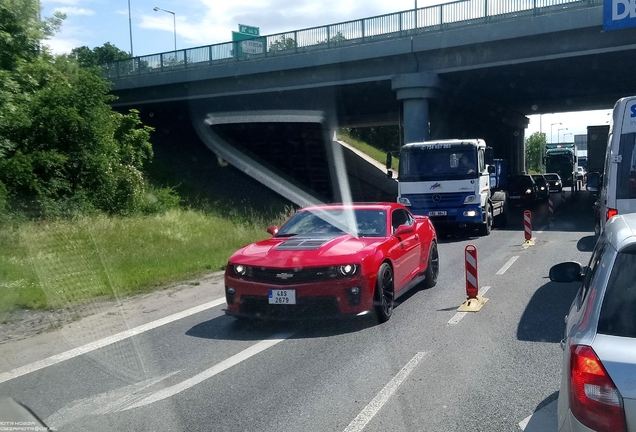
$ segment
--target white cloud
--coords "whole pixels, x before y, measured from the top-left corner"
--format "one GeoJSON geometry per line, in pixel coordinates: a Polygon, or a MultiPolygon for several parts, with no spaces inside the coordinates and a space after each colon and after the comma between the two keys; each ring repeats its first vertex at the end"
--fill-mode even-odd
{"type": "Polygon", "coordinates": [[[48,46],[52,53],[57,55],[62,54],[66,54],[70,53],[73,49],[82,45],[81,41],[71,38],[69,39],[56,38],[52,39],[43,41],[43,45],[48,46]]]}
{"type": "Polygon", "coordinates": [[[56,10],[65,14],[68,16],[81,16],[79,15],[87,16],[91,16],[95,14],[93,10],[75,7],[57,7],[56,10]]]}

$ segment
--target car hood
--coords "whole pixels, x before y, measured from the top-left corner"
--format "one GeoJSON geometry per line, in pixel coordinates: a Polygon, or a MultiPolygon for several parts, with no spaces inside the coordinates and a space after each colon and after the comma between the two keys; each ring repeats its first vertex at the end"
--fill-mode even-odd
{"type": "Polygon", "coordinates": [[[248,245],[232,255],[229,262],[279,268],[303,266],[314,266],[333,265],[347,263],[353,263],[361,259],[365,250],[372,250],[385,239],[374,237],[365,237],[357,238],[347,234],[329,237],[319,236],[297,236],[289,238],[272,238],[248,245]]]}

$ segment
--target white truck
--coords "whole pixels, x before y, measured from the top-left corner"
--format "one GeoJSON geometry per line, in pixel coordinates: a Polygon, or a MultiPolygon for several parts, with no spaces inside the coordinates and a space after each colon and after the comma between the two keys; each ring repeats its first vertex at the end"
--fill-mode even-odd
{"type": "MultiPolygon", "coordinates": [[[[408,207],[414,215],[427,215],[438,230],[453,229],[478,229],[480,235],[489,235],[493,226],[505,226],[507,219],[507,195],[505,191],[495,190],[496,184],[503,185],[507,174],[499,165],[495,166],[492,149],[481,139],[466,139],[462,140],[440,140],[406,144],[401,149],[399,157],[398,188],[398,202],[408,207]],[[503,176],[503,182],[496,181],[499,176],[503,176]]],[[[387,157],[387,167],[390,167],[390,153],[387,157]]]]}

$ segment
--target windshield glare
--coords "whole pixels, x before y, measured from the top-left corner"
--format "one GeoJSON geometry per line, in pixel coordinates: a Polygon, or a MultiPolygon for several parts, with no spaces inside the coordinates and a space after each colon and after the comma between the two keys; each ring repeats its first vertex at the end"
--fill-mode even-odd
{"type": "Polygon", "coordinates": [[[386,236],[387,230],[386,211],[375,209],[367,209],[363,210],[336,210],[302,211],[293,216],[280,230],[275,237],[304,236],[314,236],[318,235],[331,236],[336,236],[346,232],[357,237],[382,237],[386,236]],[[350,229],[342,222],[350,218],[353,219],[353,229],[350,229]]]}

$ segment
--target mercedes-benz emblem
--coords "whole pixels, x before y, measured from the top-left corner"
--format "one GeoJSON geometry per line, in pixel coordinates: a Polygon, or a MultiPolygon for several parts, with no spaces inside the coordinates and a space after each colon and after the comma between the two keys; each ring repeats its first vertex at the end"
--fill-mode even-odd
{"type": "Polygon", "coordinates": [[[292,278],[294,275],[290,273],[278,273],[280,274],[276,274],[276,277],[281,279],[286,280],[289,278],[292,278]]]}
{"type": "Polygon", "coordinates": [[[433,202],[440,202],[441,200],[441,195],[439,194],[434,194],[432,198],[433,202]]]}

